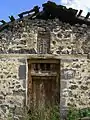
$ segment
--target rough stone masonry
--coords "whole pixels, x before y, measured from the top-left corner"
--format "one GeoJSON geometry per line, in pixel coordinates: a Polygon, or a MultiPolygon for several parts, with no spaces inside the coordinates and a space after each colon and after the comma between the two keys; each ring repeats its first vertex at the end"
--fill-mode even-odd
{"type": "MultiPolygon", "coordinates": [[[[71,25],[68,23],[63,23],[57,19],[44,21],[46,20],[42,20],[34,19],[36,20],[31,20],[27,17],[26,17],[21,20],[17,20],[13,22],[9,23],[9,28],[5,29],[0,32],[0,120],[7,120],[10,113],[14,116],[15,120],[22,120],[23,112],[23,108],[28,105],[27,104],[27,89],[28,71],[28,67],[27,59],[36,58],[51,58],[60,59],[60,108],[63,110],[72,105],[78,108],[81,108],[90,107],[90,26],[84,25],[86,24],[81,25],[77,24],[75,25],[71,25]],[[38,46],[41,46],[41,44],[37,46],[38,42],[37,37],[40,30],[42,32],[47,31],[50,33],[50,53],[48,54],[39,54],[38,51],[38,46]]],[[[45,45],[47,44],[46,42],[45,45]]]]}

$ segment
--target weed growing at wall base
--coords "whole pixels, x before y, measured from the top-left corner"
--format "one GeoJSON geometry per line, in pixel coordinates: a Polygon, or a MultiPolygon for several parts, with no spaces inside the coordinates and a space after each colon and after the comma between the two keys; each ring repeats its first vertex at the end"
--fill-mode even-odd
{"type": "Polygon", "coordinates": [[[67,120],[90,120],[90,108],[77,109],[72,107],[73,108],[69,108],[67,116],[67,120]]]}
{"type": "Polygon", "coordinates": [[[60,120],[60,110],[59,106],[55,105],[53,107],[47,106],[49,107],[37,108],[39,109],[35,108],[32,112],[30,109],[27,115],[26,116],[25,120],[60,120]]]}

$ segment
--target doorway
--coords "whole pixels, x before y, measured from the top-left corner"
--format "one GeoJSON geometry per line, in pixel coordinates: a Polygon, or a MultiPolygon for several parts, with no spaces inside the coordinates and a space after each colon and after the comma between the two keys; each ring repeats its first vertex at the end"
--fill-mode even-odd
{"type": "Polygon", "coordinates": [[[49,107],[53,107],[53,106],[58,104],[59,106],[60,102],[60,60],[52,59],[35,59],[31,60],[28,60],[28,91],[27,95],[28,97],[27,101],[28,99],[28,104],[29,108],[35,110],[33,109],[37,109],[36,108],[40,110],[40,109],[44,109],[48,107],[49,105],[49,107]]]}

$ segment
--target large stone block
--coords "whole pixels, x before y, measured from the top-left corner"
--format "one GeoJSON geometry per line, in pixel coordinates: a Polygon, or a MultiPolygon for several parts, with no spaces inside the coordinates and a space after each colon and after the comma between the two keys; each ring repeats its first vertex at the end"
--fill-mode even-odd
{"type": "Polygon", "coordinates": [[[71,79],[75,77],[75,70],[71,69],[64,69],[62,70],[61,71],[61,79],[65,79],[66,80],[71,79]]]}
{"type": "Polygon", "coordinates": [[[65,107],[61,109],[60,110],[60,120],[67,120],[67,115],[68,111],[66,107],[65,107]]]}
{"type": "Polygon", "coordinates": [[[65,81],[61,81],[60,86],[61,90],[67,88],[67,82],[65,81]]]}
{"type": "Polygon", "coordinates": [[[19,70],[19,79],[26,79],[26,66],[24,65],[20,65],[19,70]]]}

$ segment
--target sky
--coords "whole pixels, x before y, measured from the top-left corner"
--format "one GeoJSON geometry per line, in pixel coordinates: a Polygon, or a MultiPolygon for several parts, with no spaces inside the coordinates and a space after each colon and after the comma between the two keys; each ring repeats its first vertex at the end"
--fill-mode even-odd
{"type": "Polygon", "coordinates": [[[86,16],[87,13],[90,12],[90,0],[61,0],[61,4],[65,5],[66,7],[67,5],[67,8],[71,7],[72,8],[80,10],[81,8],[83,11],[82,16],[86,16]]]}
{"type": "MultiPolygon", "coordinates": [[[[9,20],[8,16],[13,15],[16,19],[18,16],[18,14],[24,11],[30,10],[32,8],[36,5],[40,6],[40,8],[42,4],[48,1],[49,0],[1,0],[0,3],[1,7],[0,5],[0,20],[3,20],[1,19],[8,21],[9,21],[9,20]]],[[[90,9],[90,0],[50,0],[52,1],[58,3],[56,4],[61,4],[67,6],[67,8],[70,7],[80,10],[81,9],[85,10],[83,12],[84,17],[90,9]]]]}
{"type": "MultiPolygon", "coordinates": [[[[9,21],[9,20],[8,16],[13,15],[16,19],[17,17],[17,15],[22,12],[25,11],[29,10],[35,6],[36,5],[40,6],[41,7],[43,3],[47,2],[49,0],[0,0],[0,20],[5,19],[3,20],[9,21]]],[[[58,0],[52,0],[57,3],[57,4],[61,2],[58,0]]]]}

